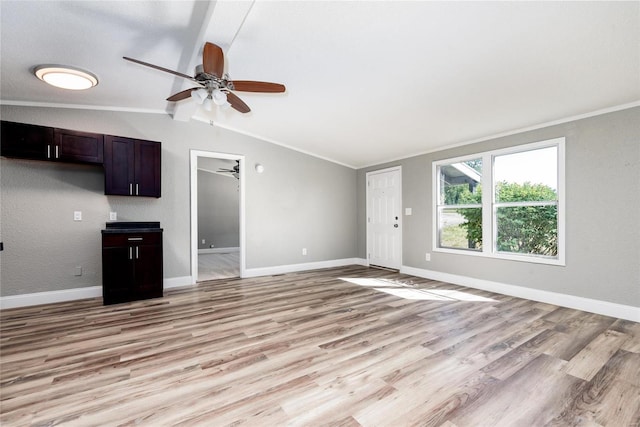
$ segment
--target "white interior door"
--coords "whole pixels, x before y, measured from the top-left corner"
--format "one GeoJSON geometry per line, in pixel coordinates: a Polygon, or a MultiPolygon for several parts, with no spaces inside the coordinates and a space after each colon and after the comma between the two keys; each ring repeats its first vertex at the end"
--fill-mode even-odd
{"type": "Polygon", "coordinates": [[[400,269],[401,265],[402,230],[401,223],[401,208],[402,204],[401,197],[401,167],[396,167],[367,173],[367,235],[368,261],[370,265],[380,266],[393,269],[400,269]]]}

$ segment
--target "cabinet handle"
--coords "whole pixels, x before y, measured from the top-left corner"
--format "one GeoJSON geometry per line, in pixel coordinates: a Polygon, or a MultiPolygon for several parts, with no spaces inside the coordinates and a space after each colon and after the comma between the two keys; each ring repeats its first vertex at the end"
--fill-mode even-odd
{"type": "Polygon", "coordinates": [[[136,196],[139,195],[139,185],[140,184],[136,183],[136,196]]]}
{"type": "Polygon", "coordinates": [[[59,157],[59,146],[56,145],[55,148],[55,158],[58,159],[59,157]]]}
{"type": "Polygon", "coordinates": [[[136,259],[140,258],[139,257],[139,248],[140,247],[136,246],[136,259]]]}
{"type": "Polygon", "coordinates": [[[131,241],[141,241],[144,239],[141,237],[130,237],[126,240],[131,241]]]}
{"type": "Polygon", "coordinates": [[[133,254],[132,252],[133,248],[131,247],[129,247],[129,259],[132,260],[133,258],[133,254]]]}
{"type": "Polygon", "coordinates": [[[133,186],[132,188],[133,184],[131,182],[129,186],[130,187],[129,190],[130,195],[133,195],[133,186]]]}
{"type": "Polygon", "coordinates": [[[51,158],[51,146],[49,145],[47,145],[47,157],[48,159],[51,158]]]}

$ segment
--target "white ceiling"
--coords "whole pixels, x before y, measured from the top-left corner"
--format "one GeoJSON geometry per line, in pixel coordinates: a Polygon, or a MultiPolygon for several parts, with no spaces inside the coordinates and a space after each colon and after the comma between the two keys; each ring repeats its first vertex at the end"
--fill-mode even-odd
{"type": "Polygon", "coordinates": [[[356,168],[477,140],[572,117],[638,104],[640,99],[640,2],[477,2],[363,1],[118,1],[1,1],[1,54],[0,97],[3,104],[24,105],[63,105],[133,111],[168,111],[178,119],[212,120],[216,125],[258,137],[356,168]],[[247,115],[234,110],[206,112],[189,100],[181,101],[175,113],[165,97],[192,86],[188,80],[123,60],[127,56],[192,75],[206,40],[222,46],[231,79],[269,81],[286,84],[286,94],[257,94],[236,92],[253,110],[247,115]],[[68,92],[45,85],[32,75],[31,67],[47,63],[72,65],[92,71],[99,77],[100,84],[89,91],[68,92]]]}

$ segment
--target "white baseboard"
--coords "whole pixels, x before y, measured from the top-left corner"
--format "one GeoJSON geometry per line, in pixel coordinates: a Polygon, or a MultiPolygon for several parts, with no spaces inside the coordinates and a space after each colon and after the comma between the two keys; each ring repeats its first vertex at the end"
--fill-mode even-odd
{"type": "Polygon", "coordinates": [[[198,249],[198,254],[203,254],[220,253],[224,253],[239,252],[241,248],[237,247],[229,247],[225,248],[212,248],[198,249]]]}
{"type": "Polygon", "coordinates": [[[168,289],[186,286],[189,286],[195,284],[195,280],[192,280],[192,276],[181,276],[183,277],[165,278],[163,281],[163,285],[164,289],[168,289]]]}
{"type": "Polygon", "coordinates": [[[464,286],[527,299],[594,313],[632,321],[640,322],[640,307],[631,306],[570,295],[535,289],[474,278],[452,274],[405,266],[402,266],[400,272],[406,274],[429,279],[441,281],[464,286]]]}
{"type": "MultiPolygon", "coordinates": [[[[425,278],[532,300],[614,317],[633,321],[640,322],[640,308],[631,306],[541,290],[512,285],[441,272],[402,266],[400,272],[406,274],[425,278]]],[[[8,296],[0,297],[0,309],[7,309],[83,299],[102,297],[102,286],[88,287],[8,296]]],[[[246,269],[244,277],[257,277],[301,271],[355,265],[368,266],[367,260],[360,258],[343,259],[250,269],[246,269]]],[[[195,280],[191,275],[164,279],[164,289],[195,285],[195,280]]]]}
{"type": "Polygon", "coordinates": [[[5,309],[22,307],[46,304],[98,297],[102,296],[102,286],[92,286],[90,287],[76,288],[72,289],[42,292],[16,295],[0,297],[0,309],[5,309]]]}
{"type": "Polygon", "coordinates": [[[367,265],[366,260],[359,258],[348,258],[346,259],[342,259],[296,264],[267,267],[257,268],[247,268],[243,277],[254,277],[275,275],[301,271],[345,266],[352,265],[367,265]]]}
{"type": "MultiPolygon", "coordinates": [[[[102,297],[102,286],[86,287],[62,290],[23,294],[0,297],[0,309],[6,309],[70,301],[91,298],[102,297]]],[[[195,284],[191,276],[184,276],[182,277],[168,278],[163,280],[164,289],[168,289],[195,284]]]]}

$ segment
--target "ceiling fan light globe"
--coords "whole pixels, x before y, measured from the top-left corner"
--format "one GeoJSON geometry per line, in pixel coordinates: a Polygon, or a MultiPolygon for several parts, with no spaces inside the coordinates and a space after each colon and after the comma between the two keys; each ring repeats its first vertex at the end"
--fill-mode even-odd
{"type": "Polygon", "coordinates": [[[207,97],[207,91],[204,89],[196,89],[198,90],[194,90],[191,92],[191,96],[197,103],[202,104],[207,97]]]}
{"type": "Polygon", "coordinates": [[[225,105],[227,102],[227,98],[226,94],[219,89],[217,89],[212,92],[212,95],[213,101],[216,105],[221,106],[225,105]]]}
{"type": "Polygon", "coordinates": [[[202,104],[204,109],[207,111],[212,111],[213,107],[213,102],[211,97],[206,97],[202,104]]]}

